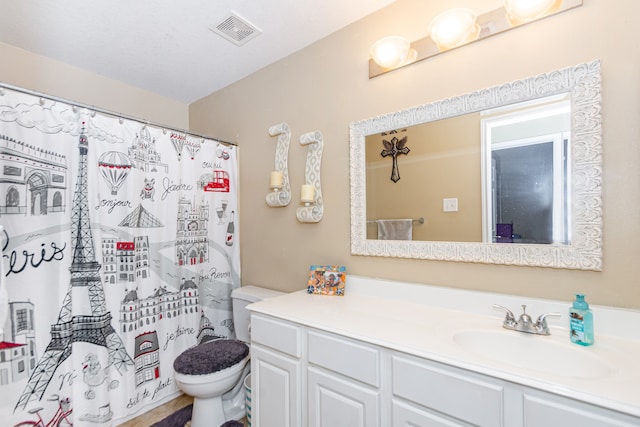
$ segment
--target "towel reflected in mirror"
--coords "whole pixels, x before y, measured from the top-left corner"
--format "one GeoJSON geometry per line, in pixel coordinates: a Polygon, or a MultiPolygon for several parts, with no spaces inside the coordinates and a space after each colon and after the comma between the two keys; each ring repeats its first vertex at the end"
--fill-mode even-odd
{"type": "Polygon", "coordinates": [[[413,219],[382,219],[376,220],[378,231],[378,240],[412,240],[412,233],[413,219]]]}

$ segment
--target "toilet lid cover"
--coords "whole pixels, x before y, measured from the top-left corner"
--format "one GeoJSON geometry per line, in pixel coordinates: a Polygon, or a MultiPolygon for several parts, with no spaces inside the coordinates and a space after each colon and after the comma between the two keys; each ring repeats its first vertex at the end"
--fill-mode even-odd
{"type": "Polygon", "coordinates": [[[249,348],[243,341],[228,339],[221,339],[203,343],[186,350],[175,359],[173,366],[175,371],[182,374],[191,375],[204,375],[213,373],[233,366],[245,359],[249,354],[249,348]]]}

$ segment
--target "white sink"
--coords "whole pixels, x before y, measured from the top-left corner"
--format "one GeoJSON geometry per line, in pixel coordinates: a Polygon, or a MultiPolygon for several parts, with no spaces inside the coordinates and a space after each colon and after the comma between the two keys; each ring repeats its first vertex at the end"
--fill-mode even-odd
{"type": "Polygon", "coordinates": [[[592,379],[605,377],[615,372],[615,367],[592,352],[592,348],[580,346],[569,342],[568,336],[566,343],[556,341],[550,336],[544,336],[506,330],[465,330],[455,334],[453,338],[455,343],[474,354],[516,367],[534,371],[567,377],[592,379]]]}

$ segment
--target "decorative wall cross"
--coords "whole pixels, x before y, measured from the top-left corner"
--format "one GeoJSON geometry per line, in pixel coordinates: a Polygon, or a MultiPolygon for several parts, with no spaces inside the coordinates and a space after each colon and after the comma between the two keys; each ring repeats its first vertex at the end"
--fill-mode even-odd
{"type": "Polygon", "coordinates": [[[400,177],[398,169],[397,158],[398,155],[403,154],[407,155],[411,150],[405,146],[407,140],[407,136],[399,140],[394,136],[390,141],[384,140],[382,141],[385,148],[381,153],[382,157],[392,156],[392,168],[391,179],[394,183],[398,181],[400,177]]]}

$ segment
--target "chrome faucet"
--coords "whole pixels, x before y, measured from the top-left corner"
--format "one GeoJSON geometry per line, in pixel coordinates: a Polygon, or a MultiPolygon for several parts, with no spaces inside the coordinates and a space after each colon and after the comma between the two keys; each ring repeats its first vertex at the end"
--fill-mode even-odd
{"type": "Polygon", "coordinates": [[[500,305],[494,304],[492,308],[504,310],[507,313],[503,322],[503,327],[510,330],[541,335],[550,335],[550,331],[546,322],[546,318],[550,316],[561,316],[561,313],[547,313],[539,316],[537,320],[534,323],[529,314],[526,313],[526,305],[522,305],[523,311],[518,320],[516,321],[515,317],[512,311],[505,307],[500,305]]]}

